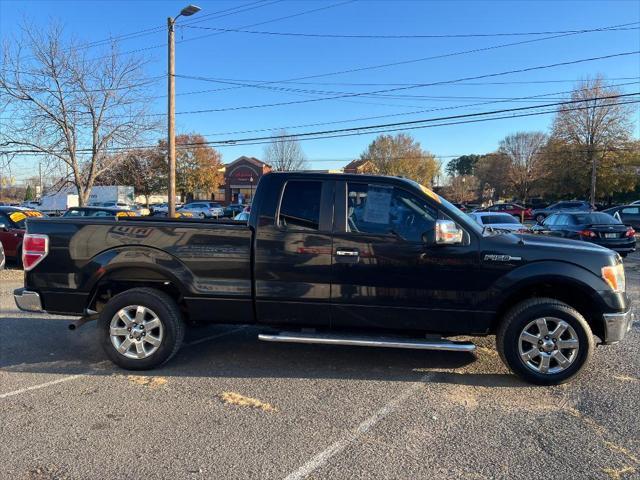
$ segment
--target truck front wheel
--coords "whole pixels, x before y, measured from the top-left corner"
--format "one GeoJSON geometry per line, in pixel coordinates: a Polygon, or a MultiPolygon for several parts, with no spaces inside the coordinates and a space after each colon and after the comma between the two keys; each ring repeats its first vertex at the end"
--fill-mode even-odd
{"type": "Polygon", "coordinates": [[[184,326],[178,306],[172,298],[161,291],[150,288],[134,288],[114,296],[105,306],[100,314],[98,327],[101,345],[109,359],[122,368],[133,370],[144,370],[156,367],[169,360],[179,349],[184,336],[184,326]]]}
{"type": "Polygon", "coordinates": [[[498,352],[506,365],[516,374],[528,382],[541,385],[556,385],[569,381],[577,376],[589,360],[594,350],[594,341],[590,327],[582,315],[576,310],[567,304],[551,298],[536,298],[523,301],[511,309],[505,316],[498,330],[496,338],[498,352]]]}

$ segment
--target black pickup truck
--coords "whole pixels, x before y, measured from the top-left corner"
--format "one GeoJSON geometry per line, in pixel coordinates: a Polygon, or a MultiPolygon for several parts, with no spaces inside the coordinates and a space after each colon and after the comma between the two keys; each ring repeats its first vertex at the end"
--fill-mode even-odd
{"type": "Polygon", "coordinates": [[[596,343],[609,344],[619,342],[630,328],[633,316],[625,290],[624,269],[620,255],[602,247],[570,240],[504,233],[482,228],[446,200],[413,181],[396,177],[303,173],[271,173],[260,179],[248,222],[154,218],[67,218],[29,219],[23,246],[25,286],[14,293],[16,303],[22,310],[81,316],[78,323],[97,318],[100,343],[111,360],[127,369],[150,369],[163,363],[178,351],[187,323],[257,324],[261,341],[319,343],[459,351],[474,351],[474,343],[451,338],[460,335],[482,336],[496,334],[498,352],[511,370],[530,382],[555,385],[574,377],[590,359],[596,343]]]}

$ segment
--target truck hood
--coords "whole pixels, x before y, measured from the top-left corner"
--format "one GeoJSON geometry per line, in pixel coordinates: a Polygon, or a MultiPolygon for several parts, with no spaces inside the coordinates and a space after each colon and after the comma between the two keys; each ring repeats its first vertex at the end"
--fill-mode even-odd
{"type": "Polygon", "coordinates": [[[568,249],[594,252],[607,254],[611,252],[607,248],[594,244],[578,240],[574,240],[540,235],[518,235],[518,237],[522,239],[523,247],[534,247],[558,249],[568,249]]]}
{"type": "Polygon", "coordinates": [[[620,262],[618,254],[606,248],[591,243],[541,235],[525,234],[502,234],[489,237],[485,237],[486,241],[483,246],[481,254],[483,259],[492,263],[499,261],[506,262],[505,258],[511,257],[514,265],[523,265],[534,262],[540,262],[553,261],[577,265],[592,271],[595,275],[600,276],[601,268],[606,265],[614,265],[620,262]]]}

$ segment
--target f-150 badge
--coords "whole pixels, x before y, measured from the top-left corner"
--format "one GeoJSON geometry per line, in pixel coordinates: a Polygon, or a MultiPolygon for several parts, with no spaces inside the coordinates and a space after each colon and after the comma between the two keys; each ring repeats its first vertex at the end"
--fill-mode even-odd
{"type": "Polygon", "coordinates": [[[520,261],[522,257],[516,257],[508,255],[487,254],[483,257],[485,261],[496,261],[503,262],[516,261],[520,261]]]}

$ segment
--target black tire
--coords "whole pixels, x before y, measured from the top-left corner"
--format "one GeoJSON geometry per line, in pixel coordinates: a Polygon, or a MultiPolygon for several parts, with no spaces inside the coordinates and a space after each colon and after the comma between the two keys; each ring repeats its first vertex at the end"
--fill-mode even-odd
{"type": "Polygon", "coordinates": [[[106,304],[99,317],[98,324],[99,339],[103,349],[111,361],[124,369],[133,370],[145,370],[154,368],[166,362],[178,352],[184,338],[185,328],[178,305],[170,296],[158,290],[150,288],[135,288],[121,293],[115,296],[106,304]],[[163,332],[162,340],[157,350],[145,358],[129,358],[118,352],[111,340],[110,331],[110,325],[113,318],[119,310],[132,305],[140,305],[149,309],[155,313],[162,324],[163,332]]]}
{"type": "Polygon", "coordinates": [[[543,214],[539,214],[535,216],[535,221],[538,223],[542,223],[546,217],[543,214]]]}
{"type": "Polygon", "coordinates": [[[579,312],[564,302],[549,298],[534,298],[519,303],[508,312],[503,319],[496,335],[497,349],[503,362],[509,367],[511,371],[527,382],[540,385],[555,385],[567,382],[579,375],[592,356],[595,346],[594,340],[590,326],[579,312]],[[558,319],[567,322],[574,330],[579,343],[578,350],[572,363],[565,369],[557,373],[540,373],[529,367],[521,358],[519,350],[520,335],[527,325],[534,320],[545,317],[558,319]]]}

